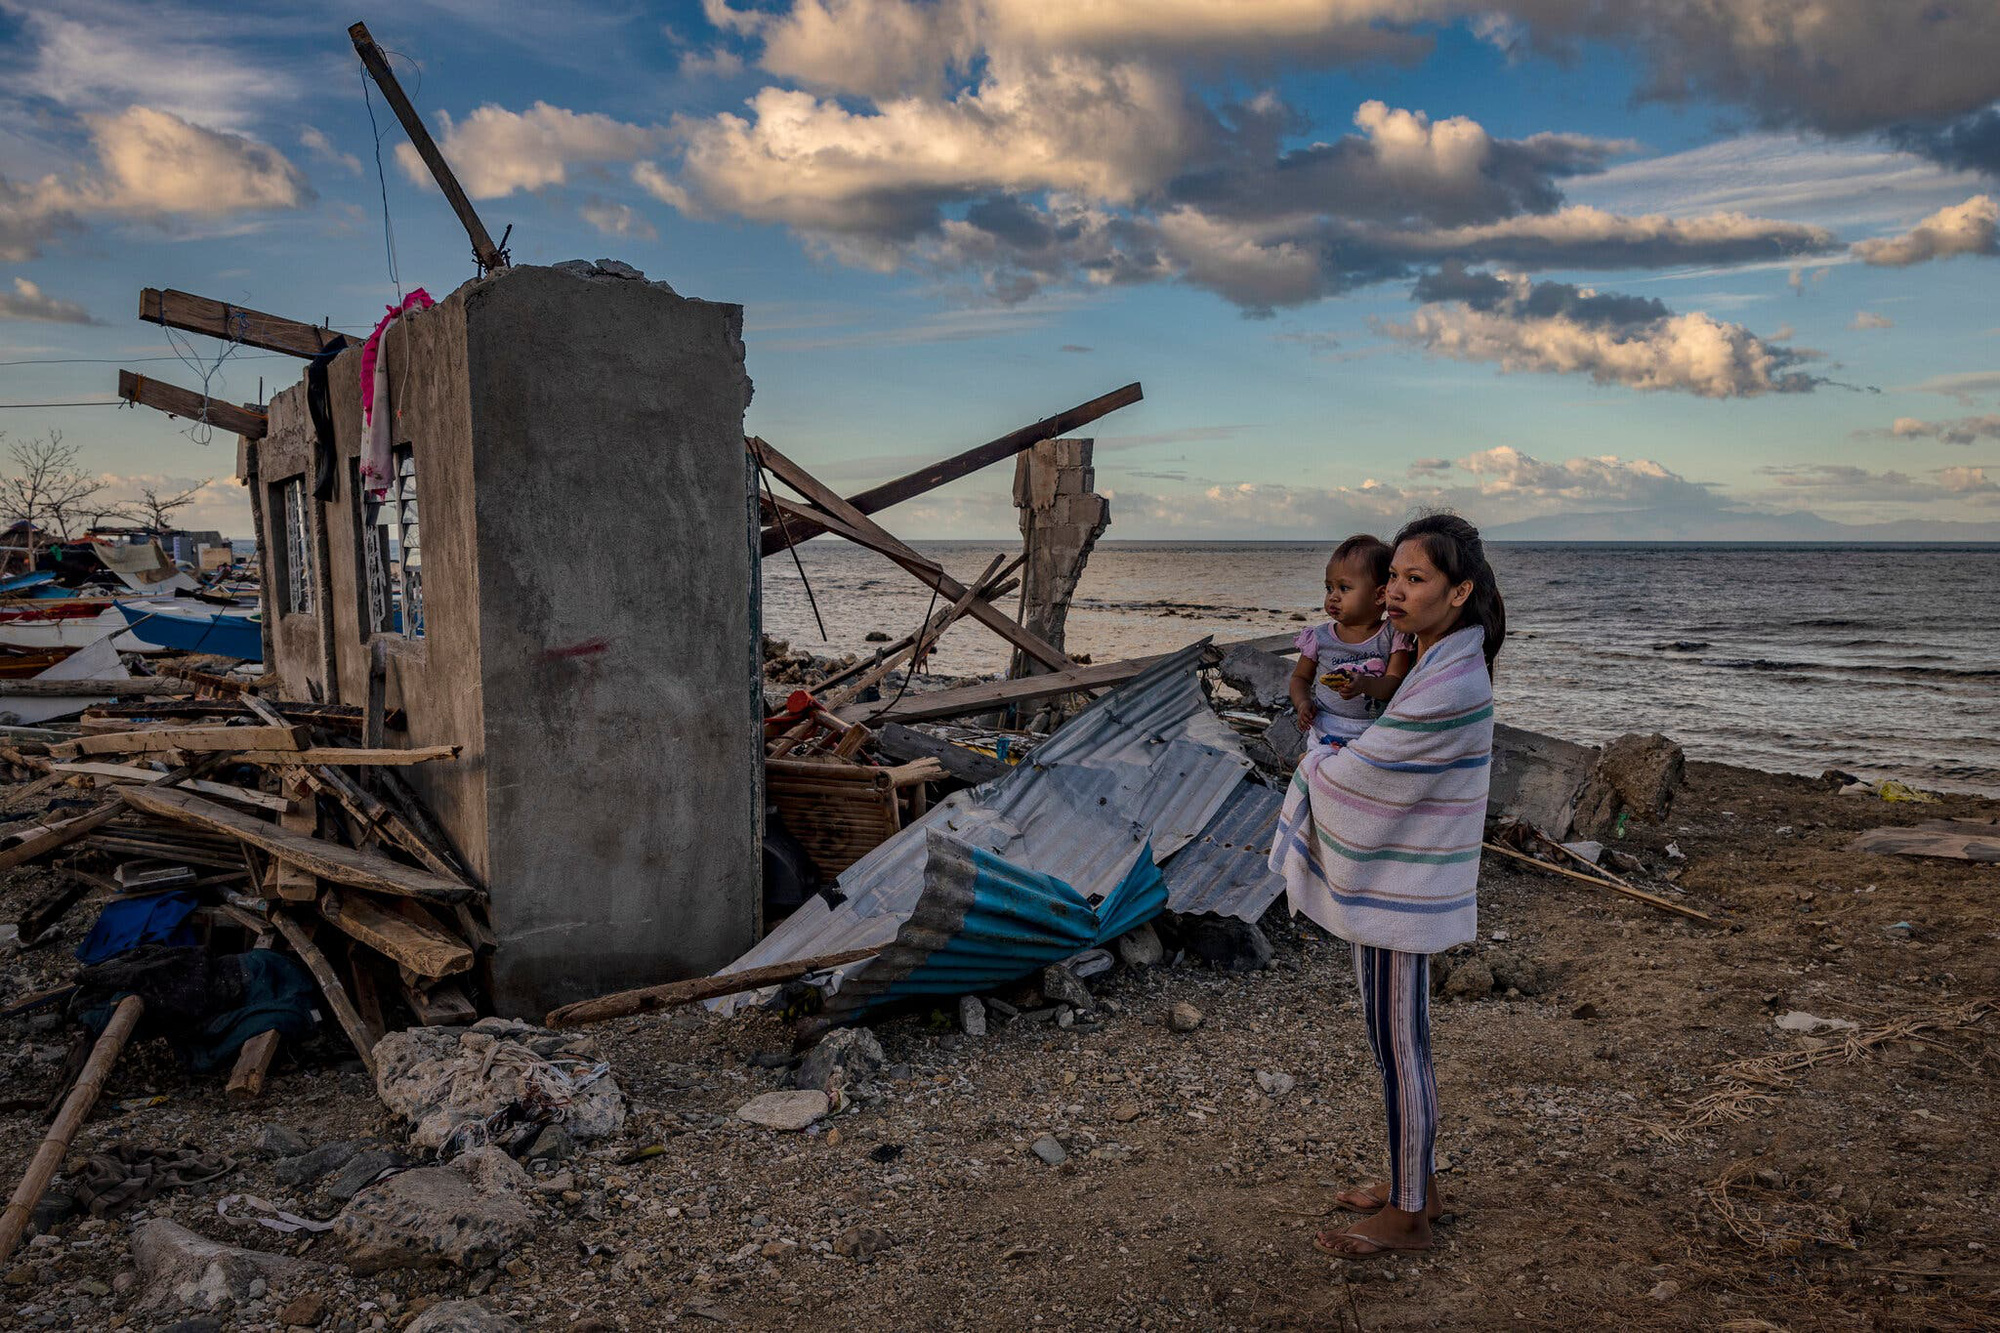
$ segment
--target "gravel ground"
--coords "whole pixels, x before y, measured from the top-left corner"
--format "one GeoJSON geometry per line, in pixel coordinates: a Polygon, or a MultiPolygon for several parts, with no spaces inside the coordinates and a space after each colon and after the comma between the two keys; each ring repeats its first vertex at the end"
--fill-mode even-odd
{"type": "MultiPolygon", "coordinates": [[[[1455,1216],[1431,1252],[1347,1267],[1311,1250],[1312,1231],[1339,1222],[1333,1192],[1378,1170],[1382,1119],[1344,945],[1271,916],[1272,967],[1234,975],[1187,964],[1095,978],[1098,1014],[1069,1028],[1019,1018],[971,1039],[947,1013],[906,1013],[876,1027],[888,1061],[872,1095],[799,1135],[737,1121],[735,1108],[782,1085],[790,1032],[772,1015],[673,1014],[607,1023],[593,1033],[635,1106],[622,1137],[537,1172],[537,1232],[492,1270],[350,1275],[336,1266],[237,1304],[199,1327],[270,1329],[308,1315],[322,1328],[401,1327],[429,1304],[470,1295],[525,1327],[959,1328],[1992,1328],[2000,1319],[1995,1028],[1973,1002],[2000,994],[1999,866],[1843,853],[1856,830],[1935,817],[1995,818],[2000,803],[1959,797],[1922,807],[1832,795],[1808,780],[1696,764],[1671,818],[1625,842],[1719,924],[1690,923],[1576,883],[1488,858],[1477,955],[1518,989],[1434,1005],[1446,1188],[1455,1216]],[[1773,1019],[1794,1009],[1853,1022],[1867,1049],[1779,1030],[1773,1019]],[[1721,1073],[1732,1062],[1809,1053],[1825,1042],[1816,1064],[1721,1073]],[[1193,1032],[1167,1024],[1178,1003],[1203,1013],[1193,1032]]],[[[291,1128],[309,1143],[403,1137],[358,1070],[330,1040],[279,1067],[262,1104],[230,1107],[217,1081],[184,1078],[156,1043],[129,1052],[76,1150],[127,1141],[231,1152],[240,1164],[219,1182],[161,1195],[142,1210],[227,1242],[338,1263],[331,1240],[289,1240],[217,1218],[221,1196],[246,1191],[310,1216],[334,1211],[327,1194],[284,1184],[257,1145],[263,1125],[291,1128]]],[[[173,1320],[135,1313],[129,1215],[63,1224],[0,1266],[0,1327],[167,1327],[173,1320]]],[[[67,1039],[44,1023],[7,1020],[2,1098],[46,1093],[67,1039]]],[[[62,976],[67,946],[41,945],[0,968],[0,1001],[62,976]]],[[[0,1117],[0,1172],[16,1180],[40,1133],[30,1113],[0,1117]]],[[[41,876],[25,870],[0,883],[0,918],[29,901],[41,876]]]]}

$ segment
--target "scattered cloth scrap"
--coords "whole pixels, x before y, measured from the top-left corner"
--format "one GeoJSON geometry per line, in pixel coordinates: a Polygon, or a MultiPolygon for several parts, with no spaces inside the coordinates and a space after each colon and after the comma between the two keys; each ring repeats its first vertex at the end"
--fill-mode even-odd
{"type": "Polygon", "coordinates": [[[181,1188],[214,1180],[235,1168],[236,1160],[224,1154],[201,1154],[181,1148],[158,1148],[124,1142],[90,1154],[74,1190],[77,1201],[97,1219],[112,1215],[149,1200],[164,1190],[181,1188]]]}
{"type": "Polygon", "coordinates": [[[423,288],[412,290],[400,305],[386,307],[387,312],[363,345],[359,370],[362,401],[363,446],[360,467],[363,489],[378,494],[387,489],[393,480],[390,422],[393,415],[387,400],[389,391],[386,359],[381,356],[381,342],[387,330],[404,314],[432,307],[435,303],[423,288]]]}

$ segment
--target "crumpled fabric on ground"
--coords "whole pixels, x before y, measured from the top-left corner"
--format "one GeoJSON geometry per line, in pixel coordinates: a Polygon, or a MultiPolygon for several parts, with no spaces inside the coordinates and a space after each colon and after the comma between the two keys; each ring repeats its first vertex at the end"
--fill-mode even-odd
{"type": "Polygon", "coordinates": [[[102,1218],[149,1200],[162,1191],[206,1183],[236,1168],[236,1160],[224,1154],[201,1154],[182,1148],[157,1148],[130,1143],[114,1145],[89,1155],[74,1190],[75,1198],[93,1217],[102,1218]]]}
{"type": "Polygon", "coordinates": [[[364,490],[378,493],[388,488],[394,479],[391,456],[390,419],[393,414],[387,403],[388,388],[386,359],[380,356],[381,341],[388,328],[407,312],[429,308],[436,304],[423,288],[412,290],[400,305],[388,306],[386,314],[363,345],[359,370],[362,401],[362,446],[360,462],[361,483],[364,490]]]}
{"type": "Polygon", "coordinates": [[[586,1038],[488,1018],[468,1029],[425,1027],[389,1034],[375,1048],[378,1093],[388,1109],[412,1122],[411,1144],[424,1149],[462,1151],[494,1141],[514,1127],[561,1123],[579,1140],[607,1137],[622,1128],[627,1111],[624,1096],[586,1038]]]}
{"type": "Polygon", "coordinates": [[[289,956],[267,949],[211,958],[202,949],[147,946],[83,971],[78,978],[80,989],[71,1001],[70,1014],[94,1036],[102,1032],[120,998],[134,993],[146,1001],[137,1036],[164,1036],[185,1069],[197,1073],[214,1072],[231,1064],[245,1041],[268,1030],[296,1040],[310,1034],[315,1026],[316,984],[303,966],[289,956]]]}
{"type": "Polygon", "coordinates": [[[191,894],[177,889],[152,895],[116,899],[106,904],[85,938],[75,951],[75,958],[87,965],[100,964],[144,945],[191,946],[196,940],[187,920],[200,902],[191,894]]]}

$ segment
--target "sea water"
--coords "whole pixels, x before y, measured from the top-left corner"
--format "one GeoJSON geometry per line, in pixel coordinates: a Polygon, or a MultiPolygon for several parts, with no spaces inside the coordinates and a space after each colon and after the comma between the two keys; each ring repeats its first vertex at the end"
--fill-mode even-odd
{"type": "MultiPolygon", "coordinates": [[[[1509,638],[1495,676],[1500,720],[1563,737],[1597,743],[1627,732],[1664,731],[1696,758],[1810,775],[1831,768],[1940,788],[2000,794],[2000,546],[1495,543],[1489,550],[1507,603],[1509,638]]],[[[1326,544],[1105,542],[1091,556],[1068,621],[1066,648],[1098,661],[1168,651],[1210,634],[1220,640],[1295,631],[1318,611],[1326,544]]],[[[790,554],[763,562],[765,632],[816,653],[867,653],[869,630],[902,638],[940,602],[905,572],[863,549],[822,537],[797,552],[827,627],[823,643],[790,554]]],[[[1004,670],[1009,649],[989,631],[968,618],[948,632],[929,668],[941,674],[982,675],[1004,670]]],[[[993,555],[1019,550],[1001,543],[914,543],[964,583],[977,576],[993,555]]]]}

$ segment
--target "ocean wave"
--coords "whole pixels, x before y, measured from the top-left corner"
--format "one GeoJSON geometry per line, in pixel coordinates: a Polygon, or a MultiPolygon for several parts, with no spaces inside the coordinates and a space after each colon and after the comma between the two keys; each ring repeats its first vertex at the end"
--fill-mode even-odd
{"type": "Polygon", "coordinates": [[[1713,646],[1711,641],[1695,640],[1674,640],[1658,642],[1651,645],[1654,652],[1696,652],[1708,649],[1713,646]]]}
{"type": "Polygon", "coordinates": [[[1767,672],[1812,673],[1842,676],[1890,675],[1955,680],[1981,680],[2000,679],[2000,669],[1919,666],[1906,663],[1880,664],[1827,663],[1759,658],[1703,658],[1700,665],[1716,669],[1767,672]]]}

